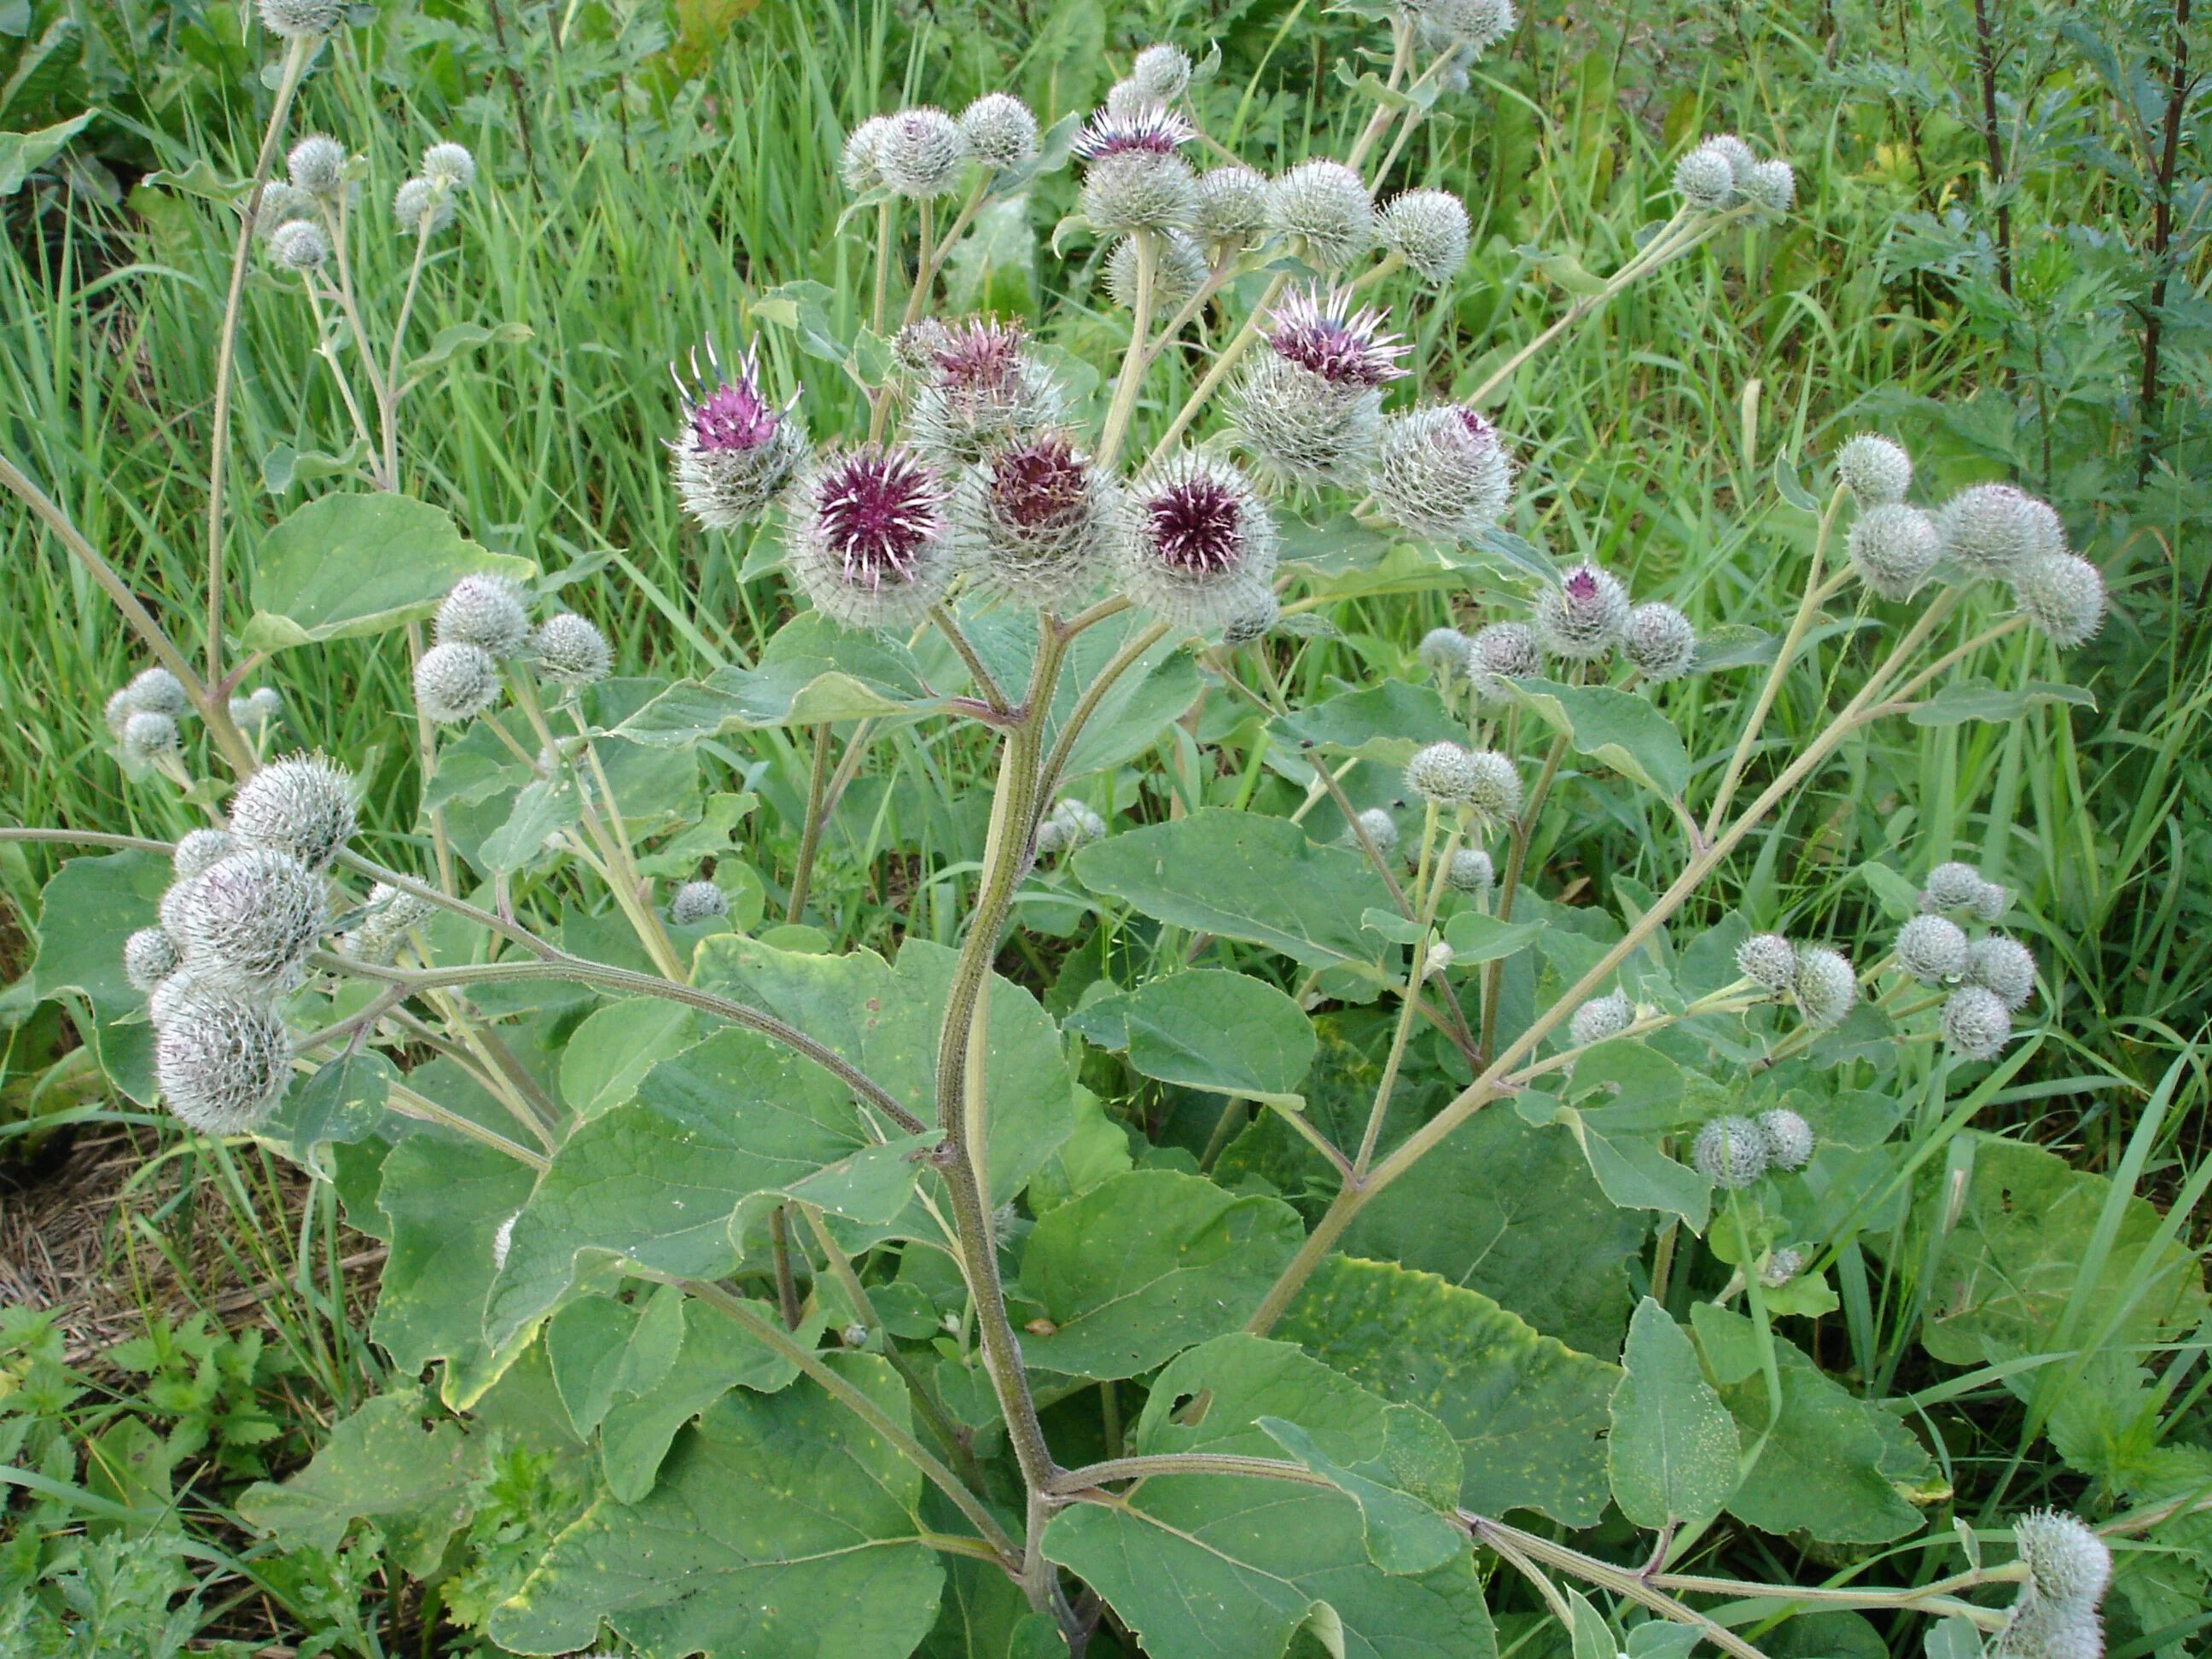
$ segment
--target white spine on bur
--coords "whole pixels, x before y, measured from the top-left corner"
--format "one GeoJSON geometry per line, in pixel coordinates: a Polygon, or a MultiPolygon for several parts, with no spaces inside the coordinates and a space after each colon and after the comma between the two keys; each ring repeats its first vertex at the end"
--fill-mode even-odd
{"type": "Polygon", "coordinates": [[[298,981],[302,966],[327,924],[328,895],[323,877],[289,853],[264,848],[247,848],[225,859],[193,880],[177,908],[173,929],[185,966],[202,982],[261,993],[285,989],[298,981]]]}
{"type": "Polygon", "coordinates": [[[1850,962],[1840,953],[1826,946],[1799,947],[1792,989],[1807,1024],[1825,1030],[1840,1024],[1856,1004],[1857,993],[1856,975],[1850,962]]]}
{"type": "Polygon", "coordinates": [[[207,1134],[242,1133],[261,1121],[283,1097],[290,1073],[290,1039],[276,1012],[257,1001],[210,992],[186,997],[159,1027],[155,1047],[155,1077],[170,1109],[183,1121],[207,1134]]]}
{"type": "Polygon", "coordinates": [[[2014,1523],[2015,1544],[2030,1572],[2004,1626],[1990,1645],[1992,1659],[2100,1659],[2105,1648],[2099,1606],[2112,1577],[2111,1550],[2094,1532],[2074,1516],[2052,1510],[2022,1515],[2014,1523]]]}
{"type": "Polygon", "coordinates": [[[1836,453],[1837,477],[1862,509],[1904,501],[1912,479],[1912,464],[1907,451],[1890,440],[1874,434],[1860,434],[1846,441],[1836,453]]]}
{"type": "Polygon", "coordinates": [[[670,920],[678,926],[690,926],[727,915],[729,906],[727,896],[713,882],[702,879],[686,883],[678,888],[671,902],[670,920]]]}
{"type": "Polygon", "coordinates": [[[437,644],[457,642],[476,646],[495,658],[510,658],[522,652],[530,629],[522,592],[513,583],[495,575],[464,576],[447,593],[436,615],[434,635],[437,644]]]}
{"type": "Polygon", "coordinates": [[[228,821],[234,839],[243,847],[271,848],[291,854],[311,869],[326,869],[354,834],[356,825],[351,775],[319,755],[299,754],[270,763],[243,784],[233,798],[228,821]]]}
{"type": "Polygon", "coordinates": [[[498,702],[501,686],[497,662],[478,646],[457,641],[432,647],[418,660],[413,678],[418,707],[425,716],[438,724],[459,724],[471,720],[498,702]]]}
{"type": "Polygon", "coordinates": [[[1816,1141],[1811,1127],[1801,1114],[1788,1108],[1775,1108],[1760,1113],[1755,1121],[1763,1139],[1767,1163],[1771,1167],[1793,1171],[1802,1168],[1811,1158],[1816,1141]]]}
{"type": "Polygon", "coordinates": [[[1796,971],[1796,947],[1782,934],[1769,933],[1752,936],[1738,947],[1735,958],[1739,972],[1770,994],[1783,994],[1793,988],[1796,971]]]}
{"type": "Polygon", "coordinates": [[[1964,930],[1947,917],[1937,914],[1923,914],[1911,918],[1899,930],[1893,947],[1899,969],[1924,985],[1935,986],[1956,979],[1966,969],[1969,946],[1964,930]]]}

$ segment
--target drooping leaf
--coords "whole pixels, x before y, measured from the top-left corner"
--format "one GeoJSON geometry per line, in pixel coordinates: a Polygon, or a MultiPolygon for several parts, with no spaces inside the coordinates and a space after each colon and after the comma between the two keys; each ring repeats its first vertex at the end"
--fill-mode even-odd
{"type": "Polygon", "coordinates": [[[0,198],[10,197],[21,188],[28,176],[58,154],[70,140],[92,120],[94,112],[88,110],[51,126],[28,132],[0,132],[0,198]]]}
{"type": "MultiPolygon", "coordinates": [[[[956,951],[927,940],[908,939],[893,964],[868,951],[831,956],[778,950],[769,943],[717,935],[702,943],[695,964],[695,983],[774,1013],[855,1065],[924,1123],[935,1121],[936,1049],[957,959],[956,951]]],[[[1074,1120],[1073,1085],[1052,1022],[1027,989],[994,974],[990,980],[985,1084],[989,1113],[987,1153],[990,1195],[994,1205],[1009,1202],[1071,1131],[1074,1120]]]]}
{"type": "Polygon", "coordinates": [[[1917,727],[1941,727],[1971,722],[2007,723],[2016,720],[2030,708],[2051,704],[2094,710],[2095,698],[2087,689],[2061,683],[2032,682],[2016,688],[1999,686],[1983,678],[1947,680],[1932,696],[1910,710],[1906,719],[1917,727]]]}
{"type": "Polygon", "coordinates": [[[1352,754],[1390,768],[1403,768],[1417,748],[1436,742],[1464,740],[1465,724],[1447,714],[1435,689],[1393,679],[1343,693],[1275,718],[1268,726],[1269,738],[1283,750],[1296,752],[1316,750],[1335,757],[1352,754]]]}
{"type": "Polygon", "coordinates": [[[1256,1425],[1291,1457],[1328,1480],[1356,1502],[1361,1511],[1370,1559],[1389,1574],[1419,1573],[1440,1565],[1467,1550],[1469,1534],[1452,1516],[1460,1486],[1461,1460],[1458,1448],[1437,1419],[1411,1406],[1389,1406],[1385,1410],[1384,1444],[1377,1454],[1352,1462],[1331,1455],[1306,1427],[1277,1417],[1261,1416],[1256,1425]]]}
{"type": "Polygon", "coordinates": [[[1102,1048],[1127,1050],[1132,1067],[1144,1076],[1194,1089],[1297,1107],[1304,1103],[1298,1088],[1316,1048],[1311,1023],[1291,999],[1267,982],[1225,970],[1199,969],[1146,981],[1133,991],[1095,1001],[1068,1019],[1067,1025],[1102,1048]]]}
{"type": "Polygon", "coordinates": [[[1464,910],[1450,917],[1443,928],[1444,943],[1453,951],[1455,963],[1468,965],[1502,959],[1525,949],[1542,934],[1547,924],[1540,921],[1507,922],[1476,910],[1464,910]]]}
{"type": "Polygon", "coordinates": [[[1115,835],[1082,849],[1073,862],[1084,885],[1170,924],[1267,945],[1311,967],[1346,966],[1371,979],[1382,979],[1385,942],[1358,927],[1362,911],[1392,906],[1388,890],[1359,853],[1346,848],[1315,846],[1297,825],[1284,820],[1212,807],[1179,819],[1115,835]]]}
{"type": "Polygon", "coordinates": [[[1342,1242],[1346,1255],[1400,1262],[1488,1297],[1572,1349],[1606,1358],[1618,1353],[1630,1313],[1627,1262],[1640,1249],[1648,1228],[1644,1216],[1614,1205],[1593,1178],[1574,1138],[1565,1128],[1531,1127],[1500,1103],[1476,1114],[1360,1211],[1342,1242]]]}
{"type": "MultiPolygon", "coordinates": [[[[1571,1078],[1576,1105],[1549,1104],[1540,1121],[1565,1122],[1574,1133],[1600,1185],[1614,1204],[1680,1215],[1693,1231],[1703,1231],[1711,1212],[1711,1180],[1660,1150],[1661,1138],[1685,1132],[1709,1114],[1691,1086],[1692,1077],[1641,1041],[1620,1040],[1598,1047],[1578,1060],[1571,1078]]],[[[1548,1099],[1532,1092],[1524,1108],[1548,1099]]]]}
{"type": "Polygon", "coordinates": [[[496,574],[520,582],[536,576],[536,566],[528,559],[492,553],[462,535],[449,514],[426,502],[389,491],[337,493],[305,503],[270,531],[256,551],[250,588],[254,613],[243,629],[243,641],[252,648],[272,652],[311,642],[378,632],[428,617],[459,579],[470,574],[496,574]]]}
{"type": "Polygon", "coordinates": [[[501,1344],[555,1307],[590,1261],[632,1262],[668,1274],[719,1278],[742,1260],[744,1225],[750,1212],[783,1194],[801,1197],[866,1229],[888,1224],[908,1205],[922,1144],[902,1138],[882,1140],[847,1089],[823,1070],[752,1031],[732,1028],[653,1066],[629,1101],[576,1127],[559,1148],[514,1224],[508,1255],[485,1308],[488,1338],[501,1344]]]}
{"type": "Polygon", "coordinates": [[[1664,1310],[1647,1296],[1635,1310],[1624,1356],[1624,1372],[1612,1399],[1609,1463],[1613,1493],[1624,1515],[1638,1527],[1656,1529],[1677,1522],[1698,1529],[1717,1514],[1736,1488],[1740,1446],[1734,1420],[1703,1375],[1695,1346],[1664,1310]]]}
{"type": "MultiPolygon", "coordinates": [[[[1496,1646],[1468,1549],[1423,1571],[1387,1573],[1370,1557],[1368,1522],[1352,1497],[1331,1488],[1256,1479],[1172,1475],[1150,1478],[1122,1503],[1075,1504],[1051,1521],[1045,1535],[1045,1553],[1098,1590],[1158,1659],[1276,1659],[1304,1629],[1331,1651],[1364,1659],[1490,1659],[1496,1646]]],[[[1283,1447],[1260,1425],[1264,1419],[1340,1468],[1366,1467],[1385,1456],[1391,1419],[1382,1401],[1286,1345],[1237,1334],[1216,1340],[1176,1359],[1158,1379],[1132,1441],[1139,1454],[1215,1453],[1282,1459],[1283,1447]],[[1180,1420],[1176,1407],[1202,1392],[1206,1402],[1196,1422],[1180,1420]]],[[[1401,1547],[1387,1523],[1410,1516],[1387,1516],[1385,1551],[1401,1547]]]]}
{"type": "Polygon", "coordinates": [[[239,1499],[238,1512],[251,1526],[274,1536],[286,1547],[335,1551],[356,1521],[374,1522],[397,1563],[413,1576],[425,1577],[435,1569],[451,1535],[468,1519],[482,1452],[454,1421],[439,1420],[425,1432],[423,1398],[410,1389],[378,1396],[333,1427],[331,1438],[307,1467],[282,1484],[257,1483],[239,1499]]]}
{"type": "Polygon", "coordinates": [[[454,358],[489,345],[519,344],[533,337],[533,331],[528,325],[517,321],[507,321],[491,326],[473,323],[455,324],[440,330],[422,353],[407,365],[406,373],[410,379],[454,358]]]}
{"type": "MultiPolygon", "coordinates": [[[[932,1626],[944,1578],[937,1555],[920,1534],[921,1471],[810,1379],[775,1394],[727,1393],[678,1436],[652,1492],[633,1505],[604,1495],[556,1541],[516,1594],[493,1612],[488,1633],[506,1650],[535,1656],[568,1653],[590,1644],[604,1622],[642,1654],[742,1654],[748,1659],[818,1659],[832,1624],[840,1659],[905,1659],[932,1626]]],[[[836,1355],[828,1362],[902,1428],[910,1420],[907,1389],[886,1362],[866,1355],[836,1355]]]]}
{"type": "Polygon", "coordinates": [[[1567,685],[1537,678],[1511,681],[1522,702],[1567,740],[1575,751],[1599,761],[1628,778],[1668,798],[1680,797],[1688,784],[1691,763],[1678,731],[1660,710],[1645,699],[1609,687],[1567,685]]]}
{"type": "Polygon", "coordinates": [[[1030,1237],[1021,1267],[1020,1294],[1042,1309],[1055,1330],[1024,1339],[1024,1356],[1034,1367],[1100,1378],[1131,1376],[1150,1370],[1183,1348],[1237,1327],[1251,1314],[1303,1238],[1304,1227],[1287,1204],[1260,1194],[1234,1195],[1199,1176],[1153,1168],[1117,1176],[1042,1216],[1030,1237]]]}
{"type": "Polygon", "coordinates": [[[1517,1508],[1534,1508],[1571,1526],[1591,1526],[1601,1515],[1607,1495],[1603,1439],[1617,1368],[1543,1337],[1486,1297],[1396,1265],[1336,1255],[1324,1260],[1287,1310],[1276,1332],[1389,1400],[1419,1407],[1441,1421],[1463,1453],[1462,1503],[1491,1516],[1517,1508]]]}
{"type": "Polygon", "coordinates": [[[1703,1301],[1692,1309],[1698,1348],[1737,1426],[1748,1468],[1727,1505],[1728,1512],[1763,1530],[1784,1535],[1801,1529],[1826,1542],[1884,1543],[1918,1529],[1922,1518],[1897,1489],[1899,1448],[1879,1407],[1856,1398],[1784,1338],[1771,1337],[1783,1398],[1778,1418],[1772,1412],[1752,1319],[1703,1301]]]}
{"type": "Polygon", "coordinates": [[[123,947],[131,933],[155,924],[159,902],[174,874],[167,860],[144,850],[130,849],[100,856],[70,859],[50,878],[41,893],[36,955],[29,978],[37,998],[82,998],[92,1013],[85,1031],[106,1075],[134,1100],[149,1103],[154,1098],[151,1028],[143,1019],[146,1000],[130,985],[123,969],[123,947]]]}
{"type": "Polygon", "coordinates": [[[923,685],[919,666],[903,644],[888,635],[843,629],[817,611],[794,617],[769,642],[751,668],[725,667],[700,680],[679,681],[617,726],[617,735],[647,745],[684,747],[726,732],[765,726],[839,721],[869,717],[916,717],[940,709],[943,702],[923,685]]]}

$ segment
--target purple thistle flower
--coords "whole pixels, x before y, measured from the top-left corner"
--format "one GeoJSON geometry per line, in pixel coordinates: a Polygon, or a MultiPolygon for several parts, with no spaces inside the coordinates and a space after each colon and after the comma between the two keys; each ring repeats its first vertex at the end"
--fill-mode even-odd
{"type": "Polygon", "coordinates": [[[909,620],[940,596],[951,571],[944,538],[945,489],[936,471],[906,448],[871,444],[825,455],[799,488],[787,536],[787,550],[794,577],[818,608],[848,627],[871,627],[909,620]]]}
{"type": "Polygon", "coordinates": [[[1194,627],[1207,627],[1249,611],[1267,590],[1277,561],[1276,533],[1267,510],[1246,476],[1230,461],[1188,449],[1170,456],[1138,478],[1124,502],[1115,556],[1118,574],[1131,599],[1167,620],[1194,627]]]}
{"type": "Polygon", "coordinates": [[[1115,488],[1066,434],[1056,431],[991,452],[961,476],[949,509],[957,556],[979,592],[1052,608],[1079,598],[1091,588],[1110,520],[1115,488]]]}
{"type": "Polygon", "coordinates": [[[932,359],[943,382],[951,387],[1000,392],[1012,388],[1023,366],[1025,333],[1018,323],[1003,323],[994,318],[977,316],[950,327],[944,340],[932,351],[932,359]]]}
{"type": "Polygon", "coordinates": [[[1140,153],[1159,155],[1173,155],[1182,144],[1195,137],[1195,130],[1185,118],[1158,103],[1146,103],[1118,113],[1108,109],[1098,110],[1071,144],[1071,153],[1085,161],[1096,161],[1115,155],[1140,153]]]}
{"type": "Polygon", "coordinates": [[[705,343],[708,373],[702,374],[696,349],[690,355],[690,384],[678,365],[670,368],[681,400],[685,427],[681,436],[669,444],[675,483],[684,508],[706,527],[726,530],[758,515],[774,500],[805,452],[806,434],[789,413],[798,398],[798,390],[780,410],[762,393],[757,345],[748,348],[733,380],[724,368],[710,337],[705,343]]]}
{"type": "Polygon", "coordinates": [[[992,503],[1009,523],[1032,531],[1060,523],[1082,508],[1090,492],[1089,465],[1066,435],[1054,433],[998,456],[989,472],[992,503]]]}
{"type": "Polygon", "coordinates": [[[1336,385],[1373,388],[1407,373],[1397,362],[1410,349],[1398,336],[1381,331],[1385,314],[1370,307],[1353,311],[1349,290],[1334,289],[1324,295],[1316,284],[1293,292],[1273,310],[1269,343],[1275,354],[1336,385]]]}
{"type": "Polygon", "coordinates": [[[1167,486],[1143,503],[1157,556],[1172,570],[1212,574],[1231,568],[1242,555],[1243,509],[1238,495],[1220,479],[1200,474],[1167,486]]]}

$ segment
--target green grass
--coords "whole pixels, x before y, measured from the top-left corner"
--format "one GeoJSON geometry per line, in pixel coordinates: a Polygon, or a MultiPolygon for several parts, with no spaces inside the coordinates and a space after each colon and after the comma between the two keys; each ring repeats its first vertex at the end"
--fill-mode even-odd
{"type": "MultiPolygon", "coordinates": [[[[845,297],[838,330],[858,325],[866,226],[838,232],[837,146],[858,118],[912,96],[953,106],[1004,78],[1049,119],[1091,106],[1134,43],[1224,33],[1218,132],[1266,166],[1334,147],[1365,112],[1326,71],[1357,24],[1306,3],[1230,8],[995,5],[915,31],[886,6],[833,10],[771,1],[719,38],[690,80],[590,15],[557,46],[532,12],[505,57],[476,26],[362,30],[309,85],[296,127],[331,131],[368,155],[369,216],[434,136],[468,141],[487,173],[426,276],[416,338],[461,322],[525,321],[531,339],[456,359],[414,395],[404,447],[406,488],[450,509],[478,540],[578,574],[565,599],[605,624],[624,672],[681,673],[754,653],[788,609],[775,576],[744,574],[748,549],[681,520],[661,461],[674,407],[665,366],[707,331],[732,344],[761,292],[808,278],[845,297]],[[506,69],[520,76],[537,167],[526,168],[506,69]]],[[[1883,279],[1884,248],[1916,189],[1890,161],[1897,110],[1830,70],[1826,40],[1745,15],[1708,49],[1683,14],[1633,12],[1525,26],[1456,121],[1423,131],[1396,176],[1460,191],[1476,217],[1476,254],[1443,298],[1388,286],[1429,391],[1466,391],[1565,302],[1519,250],[1567,252],[1603,273],[1665,214],[1668,170],[1686,137],[1734,128],[1796,163],[1802,195],[1786,224],[1725,236],[1623,296],[1517,378],[1493,412],[1524,465],[1516,529],[1559,556],[1598,558],[1706,627],[1772,618],[1812,538],[1812,517],[1779,502],[1776,467],[1803,476],[1862,423],[1893,430],[1918,457],[1929,498],[2003,466],[1938,412],[2004,387],[2005,339],[1939,283],[1883,279]]],[[[1882,728],[1782,811],[1736,859],[1737,885],[1709,901],[1875,953],[1889,925],[1850,872],[1869,860],[1916,871],[1956,855],[2019,887],[2021,928],[2045,965],[2048,1032],[1974,1121],[2053,1146],[2185,1218],[2212,1165],[2199,1042],[2212,1003],[2206,638],[2191,630],[2191,586],[2157,550],[2187,525],[2178,493],[2171,522],[2062,500],[2087,550],[2112,573],[2121,611],[2099,646],[2060,665],[2040,641],[2016,635],[1966,666],[1998,682],[2069,678],[2096,691],[2095,712],[2042,708],[2012,725],[1882,728]]],[[[196,198],[147,191],[120,211],[46,192],[14,221],[17,255],[0,269],[0,446],[41,481],[184,641],[198,640],[213,338],[228,259],[228,222],[196,198]]],[[[173,836],[194,821],[175,800],[125,783],[108,755],[100,706],[137,656],[96,588],[18,513],[0,524],[0,821],[173,836]]],[[[879,740],[833,826],[817,908],[846,939],[954,938],[983,827],[985,744],[933,727],[879,740]]],[[[346,421],[296,293],[256,270],[245,296],[226,566],[234,624],[257,538],[302,497],[261,489],[260,461],[273,447],[342,448],[346,421]]],[[[375,855],[418,864],[405,654],[397,637],[286,653],[263,676],[284,693],[292,737],[360,768],[375,855]]],[[[226,1155],[192,1183],[238,1213],[241,1275],[284,1279],[288,1362],[318,1400],[350,1401],[374,1364],[330,1299],[328,1215],[286,1239],[249,1222],[248,1175],[226,1155]]],[[[1982,1516],[2067,1493],[2038,1440],[2052,1395],[2018,1405],[1993,1377],[1967,1376],[1923,1419],[1982,1516]]],[[[1335,630],[1277,661],[1294,698],[1404,671],[1427,628],[1495,612],[1503,595],[1442,589],[1335,600],[1335,630]]],[[[1547,880],[1589,903],[1671,879],[1660,839],[1604,791],[1565,792],[1547,880]]],[[[1835,1361],[1870,1379],[1895,1372],[1931,1287],[1903,1240],[1887,1260],[1847,1253],[1835,1361]]],[[[805,756],[781,738],[722,750],[711,787],[759,788],[769,805],[757,862],[772,884],[789,872],[805,756]]],[[[1073,200],[1065,175],[1041,185],[1031,210],[1040,290],[1072,295],[1058,342],[1096,360],[1115,337],[1082,245],[1056,258],[1043,239],[1073,200]]],[[[250,162],[260,109],[238,98],[217,129],[196,103],[152,141],[172,168],[207,153],[227,174],[250,162]]],[[[763,334],[778,381],[804,379],[817,435],[852,428],[859,398],[778,333],[763,334]]],[[[1741,678],[1688,681],[1668,696],[1697,753],[1741,719],[1741,678]]],[[[2207,1383],[2179,1364],[2146,1431],[2203,1433],[2207,1383]]],[[[1955,1146],[1931,1059],[1912,1148],[1932,1180],[1955,1146]]],[[[1776,708],[1769,747],[1785,756],[1814,726],[1815,678],[1800,674],[1776,708]]],[[[390,307],[409,250],[372,234],[358,279],[370,306],[390,307]]],[[[22,915],[61,854],[7,848],[0,876],[22,915]]],[[[1177,369],[1156,375],[1136,435],[1160,430],[1188,385],[1177,369]]],[[[1894,611],[1820,643],[1823,672],[1863,653],[1894,611]]],[[[1977,141],[1955,125],[1927,138],[1938,165],[1970,166],[1977,141]]],[[[1194,799],[1231,799],[1243,782],[1237,769],[1199,782],[1194,799]]],[[[1953,45],[1948,16],[1914,17],[1923,48],[1953,45]]],[[[2063,183],[2045,179],[2019,212],[2056,211],[2063,183]]],[[[1064,970],[1053,940],[1030,958],[1041,981],[1064,970]]]]}

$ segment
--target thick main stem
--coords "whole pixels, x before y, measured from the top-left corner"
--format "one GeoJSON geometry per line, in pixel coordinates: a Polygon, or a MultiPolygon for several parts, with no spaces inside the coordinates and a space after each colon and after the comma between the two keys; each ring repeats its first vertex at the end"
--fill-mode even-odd
{"type": "Polygon", "coordinates": [[[807,799],[786,914],[787,922],[800,921],[809,894],[813,867],[818,854],[827,804],[833,733],[831,723],[823,721],[814,727],[807,799]]]}

